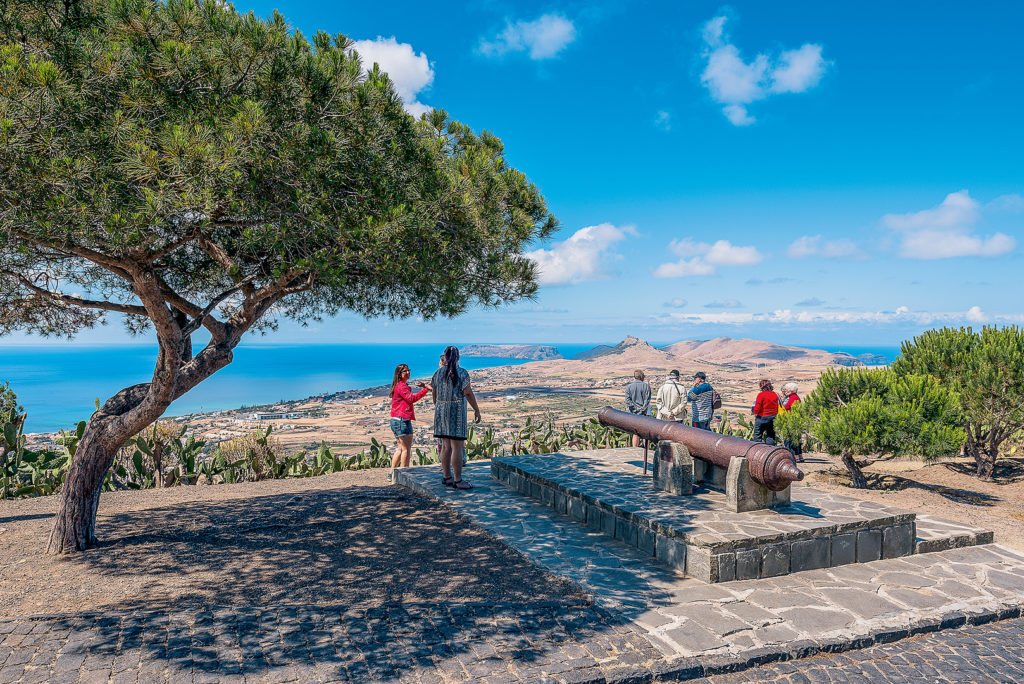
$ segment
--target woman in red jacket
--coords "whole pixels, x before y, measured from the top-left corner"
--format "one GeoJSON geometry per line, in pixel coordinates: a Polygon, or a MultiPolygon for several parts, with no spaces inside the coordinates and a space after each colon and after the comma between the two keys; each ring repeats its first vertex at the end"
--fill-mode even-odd
{"type": "Polygon", "coordinates": [[[397,441],[397,448],[392,460],[392,471],[388,476],[388,481],[393,481],[394,469],[398,467],[409,467],[411,463],[411,449],[413,438],[412,420],[415,420],[413,404],[426,395],[429,390],[429,386],[421,380],[415,384],[422,389],[414,395],[407,383],[411,373],[407,364],[399,364],[395,369],[390,395],[392,401],[390,426],[397,441]]]}
{"type": "MultiPolygon", "coordinates": [[[[791,411],[794,405],[801,400],[797,393],[798,391],[798,385],[794,382],[787,382],[782,388],[785,399],[782,409],[787,412],[791,411]]],[[[795,443],[788,439],[784,440],[784,446],[793,453],[797,462],[805,462],[802,453],[801,437],[795,443]]]]}
{"type": "Polygon", "coordinates": [[[774,392],[772,383],[768,380],[764,379],[759,382],[760,391],[756,398],[752,411],[755,417],[753,441],[758,442],[762,441],[773,446],[776,442],[776,435],[774,427],[774,420],[779,410],[779,396],[774,392]]]}

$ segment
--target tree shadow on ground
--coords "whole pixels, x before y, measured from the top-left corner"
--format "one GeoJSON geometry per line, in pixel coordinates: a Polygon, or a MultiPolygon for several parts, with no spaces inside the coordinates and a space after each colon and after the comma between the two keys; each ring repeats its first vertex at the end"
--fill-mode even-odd
{"type": "MultiPolygon", "coordinates": [[[[993,483],[1000,485],[1012,484],[1024,481],[1024,459],[1003,457],[996,460],[993,476],[993,483]]],[[[961,462],[951,462],[943,464],[946,469],[961,475],[976,477],[976,467],[973,463],[961,462]]]]}
{"type": "MultiPolygon", "coordinates": [[[[869,488],[879,490],[894,490],[899,491],[913,489],[932,492],[937,494],[948,500],[960,503],[979,506],[993,506],[1001,500],[999,497],[983,492],[934,484],[923,483],[912,479],[893,474],[883,474],[865,473],[869,488]]],[[[843,483],[849,486],[848,479],[843,483]]]]}
{"type": "Polygon", "coordinates": [[[67,561],[90,580],[143,586],[110,603],[108,613],[58,618],[51,630],[72,632],[73,647],[98,662],[141,662],[140,678],[145,679],[145,664],[219,676],[256,674],[286,668],[291,679],[394,680],[419,667],[435,670],[457,679],[508,672],[513,659],[518,677],[537,678],[556,663],[586,656],[588,643],[607,653],[643,652],[645,661],[658,655],[618,617],[592,605],[576,585],[546,573],[453,514],[403,489],[391,487],[347,487],[222,501],[198,501],[101,517],[97,532],[103,546],[67,561]]]}
{"type": "Polygon", "coordinates": [[[11,523],[30,520],[49,518],[53,517],[53,513],[42,513],[38,514],[30,514],[18,515],[0,516],[0,524],[11,523]]]}
{"type": "Polygon", "coordinates": [[[392,487],[349,487],[219,501],[203,500],[100,517],[96,532],[102,547],[68,560],[88,575],[101,575],[112,580],[145,585],[144,591],[117,599],[110,609],[177,608],[187,606],[248,606],[274,604],[338,605],[355,606],[386,601],[439,600],[523,602],[581,597],[574,585],[556,580],[447,512],[405,490],[392,487]],[[503,580],[510,572],[519,579],[514,584],[503,580]]]}

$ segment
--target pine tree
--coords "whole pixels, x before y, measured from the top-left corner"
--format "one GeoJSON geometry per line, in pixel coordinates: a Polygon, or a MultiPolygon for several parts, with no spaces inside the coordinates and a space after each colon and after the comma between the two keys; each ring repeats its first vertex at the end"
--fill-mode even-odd
{"type": "Polygon", "coordinates": [[[930,460],[955,454],[963,440],[962,417],[956,396],[932,377],[920,375],[899,376],[888,369],[830,369],[823,373],[815,390],[803,402],[810,418],[807,424],[814,437],[829,454],[840,457],[855,488],[866,488],[868,483],[862,469],[864,457],[880,458],[909,457],[930,460]]]}
{"type": "Polygon", "coordinates": [[[347,37],[317,33],[309,42],[278,14],[265,21],[212,0],[0,0],[0,334],[17,329],[67,337],[119,314],[132,332],[153,331],[160,349],[151,381],[123,389],[105,402],[90,419],[67,476],[49,545],[50,552],[78,551],[96,543],[94,526],[102,481],[119,446],[157,419],[171,403],[230,362],[244,334],[271,329],[280,317],[307,323],[346,309],[368,316],[456,316],[472,305],[495,306],[535,294],[535,267],[522,252],[557,226],[537,188],[504,161],[502,142],[488,132],[478,135],[436,110],[417,121],[407,114],[390,81],[376,66],[362,65],[347,37]]]}
{"type": "Polygon", "coordinates": [[[992,480],[1001,444],[1024,427],[1024,332],[1016,326],[1001,328],[986,326],[979,333],[970,328],[930,330],[902,345],[901,355],[893,364],[893,371],[901,375],[916,373],[931,375],[957,394],[965,421],[965,450],[975,459],[977,476],[986,480],[992,480]]]}

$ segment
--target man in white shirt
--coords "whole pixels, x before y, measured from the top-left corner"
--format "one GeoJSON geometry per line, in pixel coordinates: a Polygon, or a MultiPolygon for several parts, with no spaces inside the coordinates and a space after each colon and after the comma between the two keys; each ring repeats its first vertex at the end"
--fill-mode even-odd
{"type": "Polygon", "coordinates": [[[687,388],[679,382],[680,374],[678,370],[672,370],[665,382],[658,391],[657,398],[657,417],[663,420],[685,422],[686,416],[687,388]]]}

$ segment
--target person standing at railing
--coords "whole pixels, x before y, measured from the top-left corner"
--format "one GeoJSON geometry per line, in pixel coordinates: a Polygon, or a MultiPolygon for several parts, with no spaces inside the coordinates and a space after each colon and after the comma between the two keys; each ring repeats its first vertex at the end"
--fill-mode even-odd
{"type": "Polygon", "coordinates": [[[772,383],[768,379],[759,380],[760,389],[751,412],[755,415],[753,441],[758,442],[764,442],[770,445],[776,445],[776,435],[774,427],[774,420],[779,410],[779,397],[774,391],[772,383]]]}
{"type": "Polygon", "coordinates": [[[409,467],[411,463],[411,450],[413,438],[412,422],[415,418],[413,404],[423,398],[429,390],[428,385],[420,380],[415,384],[422,389],[414,395],[408,384],[411,373],[409,366],[405,364],[399,364],[395,370],[389,395],[392,400],[390,418],[390,426],[397,441],[397,448],[392,460],[392,470],[387,477],[390,483],[394,478],[394,469],[398,467],[409,467]]]}
{"type": "MultiPolygon", "coordinates": [[[[781,409],[787,412],[791,411],[795,404],[801,401],[798,395],[798,385],[794,382],[787,382],[783,386],[784,403],[781,409]]],[[[784,446],[792,452],[797,462],[803,462],[801,438],[799,436],[795,443],[788,439],[784,440],[784,446]]]]}
{"type": "MultiPolygon", "coordinates": [[[[638,369],[634,373],[634,381],[627,386],[625,393],[625,399],[626,407],[629,412],[634,414],[647,416],[650,412],[651,392],[651,387],[645,380],[645,375],[643,371],[638,369]]],[[[632,446],[636,447],[640,446],[641,438],[633,434],[631,442],[632,446]]]]}
{"type": "Polygon", "coordinates": [[[657,415],[659,419],[676,422],[686,422],[686,416],[687,388],[679,381],[680,375],[679,370],[671,370],[665,382],[659,389],[657,396],[657,415]]]}
{"type": "Polygon", "coordinates": [[[706,373],[699,371],[694,375],[692,388],[687,392],[687,399],[691,402],[692,414],[692,427],[705,430],[711,430],[710,425],[714,410],[714,403],[715,393],[712,386],[708,383],[706,373]]]}

